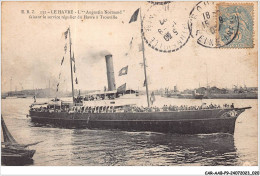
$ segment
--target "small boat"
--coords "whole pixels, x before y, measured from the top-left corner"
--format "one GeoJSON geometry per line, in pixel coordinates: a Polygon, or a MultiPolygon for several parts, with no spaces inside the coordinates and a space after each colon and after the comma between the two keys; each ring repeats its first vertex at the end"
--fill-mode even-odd
{"type": "Polygon", "coordinates": [[[9,165],[22,165],[31,163],[33,161],[32,158],[35,152],[35,150],[32,150],[28,149],[28,147],[40,143],[40,142],[33,143],[31,144],[27,144],[25,145],[17,143],[17,142],[13,137],[9,131],[6,125],[2,116],[1,117],[1,123],[3,134],[4,142],[1,143],[1,160],[2,164],[9,165]]]}

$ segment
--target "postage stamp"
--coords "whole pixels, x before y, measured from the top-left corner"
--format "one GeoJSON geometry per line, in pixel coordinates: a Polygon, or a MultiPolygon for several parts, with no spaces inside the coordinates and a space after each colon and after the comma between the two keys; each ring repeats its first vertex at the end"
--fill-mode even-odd
{"type": "Polygon", "coordinates": [[[217,41],[219,45],[220,45],[231,38],[231,33],[236,30],[236,23],[238,24],[238,28],[237,33],[232,41],[222,46],[224,48],[252,48],[254,47],[253,38],[254,31],[253,30],[253,25],[254,5],[250,3],[218,3],[217,6],[217,21],[217,41]]]}
{"type": "Polygon", "coordinates": [[[231,43],[237,35],[239,23],[235,14],[226,13],[225,15],[229,15],[229,19],[228,17],[222,17],[223,14],[218,13],[215,2],[198,2],[191,11],[190,13],[189,20],[189,27],[191,32],[191,36],[197,41],[197,44],[207,48],[219,48],[227,45],[231,43]],[[217,20],[220,19],[222,20],[217,20]],[[220,21],[221,23],[218,22],[220,21]]]}
{"type": "Polygon", "coordinates": [[[251,3],[226,3],[204,2],[200,2],[191,10],[189,18],[189,27],[191,32],[191,36],[196,39],[198,44],[204,47],[211,48],[254,48],[253,40],[253,36],[254,32],[253,29],[253,25],[254,5],[251,3]]]}

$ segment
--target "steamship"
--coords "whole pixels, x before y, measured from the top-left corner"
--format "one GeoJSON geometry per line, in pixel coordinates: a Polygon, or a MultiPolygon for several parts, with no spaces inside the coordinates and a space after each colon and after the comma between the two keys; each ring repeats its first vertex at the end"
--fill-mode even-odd
{"type": "MultiPolygon", "coordinates": [[[[67,102],[57,99],[45,104],[36,103],[32,104],[29,113],[32,122],[44,124],[52,124],[55,126],[69,128],[107,129],[113,129],[129,131],[145,131],[169,133],[190,134],[223,133],[228,133],[233,134],[234,132],[236,120],[240,114],[251,107],[236,108],[232,107],[226,108],[196,109],[192,109],[159,111],[126,111],[126,110],[135,106],[137,99],[123,98],[129,96],[135,96],[137,92],[128,92],[123,88],[116,89],[113,64],[113,59],[111,54],[105,56],[107,73],[108,87],[107,91],[89,94],[84,98],[74,97],[74,84],[72,64],[74,57],[71,53],[71,40],[70,42],[70,62],[71,72],[72,94],[72,102],[67,102]],[[98,95],[99,99],[92,100],[98,95]]],[[[146,79],[146,64],[143,38],[142,36],[143,57],[145,81],[146,79]]],[[[150,109],[150,99],[149,95],[148,84],[145,84],[146,88],[147,108],[150,109]]],[[[71,39],[70,28],[68,28],[69,41],[71,39]]]]}

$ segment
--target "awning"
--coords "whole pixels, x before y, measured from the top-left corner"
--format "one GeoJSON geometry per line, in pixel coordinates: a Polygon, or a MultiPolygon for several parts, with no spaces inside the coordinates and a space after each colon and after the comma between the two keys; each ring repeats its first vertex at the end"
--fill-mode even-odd
{"type": "Polygon", "coordinates": [[[50,101],[49,100],[48,105],[52,105],[55,106],[53,105],[57,106],[61,106],[61,101],[50,101]]]}
{"type": "Polygon", "coordinates": [[[94,92],[86,94],[86,96],[91,95],[103,95],[114,94],[118,92],[115,90],[113,91],[104,91],[100,92],[102,91],[94,92]]]}

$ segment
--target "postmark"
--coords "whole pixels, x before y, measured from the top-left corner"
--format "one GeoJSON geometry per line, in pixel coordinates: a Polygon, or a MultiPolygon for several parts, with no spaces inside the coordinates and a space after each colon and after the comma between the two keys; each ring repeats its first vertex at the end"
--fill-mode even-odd
{"type": "Polygon", "coordinates": [[[143,36],[146,43],[152,48],[157,51],[162,52],[174,52],[180,50],[188,41],[190,37],[190,31],[188,27],[188,17],[189,11],[183,6],[176,2],[173,2],[162,5],[157,5],[151,6],[145,14],[143,18],[143,22],[141,30],[143,36]],[[178,14],[184,14],[181,16],[178,14]]]}
{"type": "MultiPolygon", "coordinates": [[[[218,3],[217,6],[217,10],[219,14],[219,16],[223,18],[221,20],[219,17],[218,21],[219,25],[219,29],[218,33],[219,43],[221,43],[225,42],[225,38],[222,37],[227,35],[225,33],[228,29],[229,31],[228,26],[224,24],[227,19],[238,18],[235,20],[239,21],[238,32],[236,36],[231,43],[228,44],[223,46],[225,48],[252,48],[254,47],[253,38],[253,32],[254,34],[253,25],[254,5],[251,3],[218,3]]],[[[230,20],[231,23],[234,20],[230,20]]]]}
{"type": "Polygon", "coordinates": [[[216,7],[216,2],[207,2],[205,1],[197,3],[195,7],[191,10],[189,18],[189,28],[191,32],[191,36],[196,40],[198,44],[204,47],[211,48],[218,48],[226,46],[233,42],[238,33],[239,25],[239,20],[236,13],[219,13],[216,7]]]}

